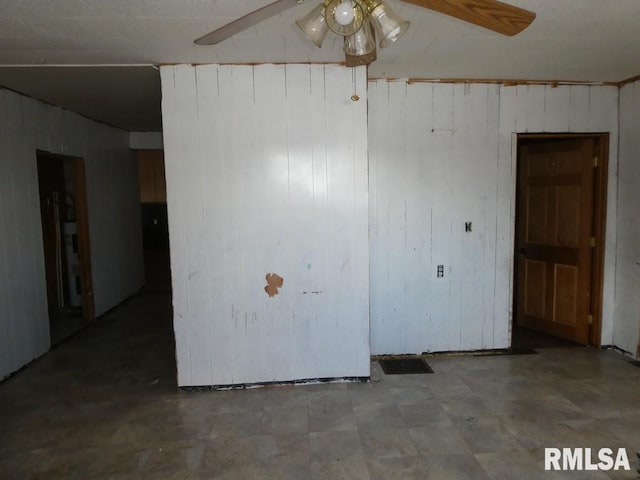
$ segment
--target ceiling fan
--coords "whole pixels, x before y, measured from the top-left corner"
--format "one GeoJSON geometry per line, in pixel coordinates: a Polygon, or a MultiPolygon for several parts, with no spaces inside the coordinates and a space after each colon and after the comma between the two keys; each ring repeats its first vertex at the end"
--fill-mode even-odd
{"type": "MultiPolygon", "coordinates": [[[[368,64],[376,60],[376,35],[378,38],[380,47],[384,48],[393,43],[405,33],[410,24],[391,9],[384,0],[320,0],[322,2],[296,23],[312,42],[320,47],[329,30],[344,37],[345,64],[351,67],[368,64]]],[[[523,30],[535,19],[536,13],[496,0],[402,0],[402,1],[442,13],[511,37],[523,30]]],[[[254,25],[287,9],[305,2],[305,0],[277,0],[227,24],[195,40],[196,45],[210,45],[218,43],[254,25]]]]}

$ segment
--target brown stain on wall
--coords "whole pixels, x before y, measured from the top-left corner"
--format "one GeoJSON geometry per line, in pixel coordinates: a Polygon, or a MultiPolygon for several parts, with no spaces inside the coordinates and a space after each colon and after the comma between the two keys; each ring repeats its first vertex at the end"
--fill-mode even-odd
{"type": "Polygon", "coordinates": [[[265,291],[271,298],[279,293],[278,289],[282,287],[284,283],[283,278],[278,275],[274,273],[268,273],[265,278],[268,284],[264,288],[265,291]]]}

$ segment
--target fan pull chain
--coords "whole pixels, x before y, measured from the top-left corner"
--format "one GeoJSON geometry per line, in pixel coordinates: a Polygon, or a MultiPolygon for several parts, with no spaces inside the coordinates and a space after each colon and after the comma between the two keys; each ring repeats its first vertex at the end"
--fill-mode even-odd
{"type": "Polygon", "coordinates": [[[352,76],[353,92],[354,92],[350,99],[355,102],[360,101],[360,97],[357,93],[357,68],[353,67],[352,70],[352,76]]]}

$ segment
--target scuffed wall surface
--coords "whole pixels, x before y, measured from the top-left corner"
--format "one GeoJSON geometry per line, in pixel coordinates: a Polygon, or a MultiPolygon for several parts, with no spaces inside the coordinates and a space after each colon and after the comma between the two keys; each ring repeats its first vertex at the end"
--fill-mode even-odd
{"type": "Polygon", "coordinates": [[[169,216],[174,310],[179,385],[220,385],[369,375],[367,138],[365,70],[321,65],[199,66],[162,66],[164,137],[169,216]],[[350,100],[355,88],[362,98],[358,103],[350,100]]]}
{"type": "Polygon", "coordinates": [[[139,211],[137,195],[137,167],[128,146],[129,136],[126,132],[94,122],[67,111],[0,89],[0,201],[0,379],[47,351],[50,345],[38,189],[36,151],[40,150],[58,154],[85,158],[96,314],[100,315],[136,291],[144,281],[139,211]]]}
{"type": "Polygon", "coordinates": [[[602,342],[611,343],[613,328],[613,298],[615,247],[618,118],[617,113],[618,90],[614,87],[569,86],[565,87],[535,86],[504,87],[496,85],[389,82],[382,80],[369,83],[370,216],[371,240],[371,341],[373,354],[502,348],[509,346],[513,282],[513,262],[516,153],[512,150],[515,133],[611,132],[602,342]],[[436,277],[438,265],[443,265],[443,278],[436,277]],[[471,232],[465,232],[466,222],[471,222],[471,232]]]}
{"type": "Polygon", "coordinates": [[[640,342],[640,171],[640,81],[625,86],[621,89],[620,106],[620,160],[618,194],[617,245],[615,295],[615,309],[614,314],[616,321],[613,336],[613,343],[635,356],[640,342]]]}

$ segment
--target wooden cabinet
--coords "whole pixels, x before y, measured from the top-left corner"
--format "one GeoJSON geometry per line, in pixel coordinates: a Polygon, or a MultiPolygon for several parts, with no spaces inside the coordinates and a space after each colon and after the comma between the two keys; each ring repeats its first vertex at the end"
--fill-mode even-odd
{"type": "Polygon", "coordinates": [[[139,175],[140,197],[140,202],[144,204],[149,203],[166,203],[166,182],[165,175],[164,154],[163,150],[138,150],[137,154],[139,175]]]}

